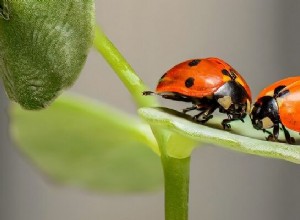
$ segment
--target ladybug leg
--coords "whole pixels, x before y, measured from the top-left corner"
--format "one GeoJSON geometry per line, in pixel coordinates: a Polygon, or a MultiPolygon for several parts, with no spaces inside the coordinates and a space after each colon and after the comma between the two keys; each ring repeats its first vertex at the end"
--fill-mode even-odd
{"type": "Polygon", "coordinates": [[[261,130],[265,133],[269,133],[267,134],[271,135],[273,134],[269,131],[265,129],[263,129],[261,130]]]}
{"type": "Polygon", "coordinates": [[[233,121],[230,117],[232,116],[228,116],[229,118],[228,119],[224,119],[221,123],[224,130],[232,128],[231,127],[231,125],[229,124],[232,120],[233,121]]]}
{"type": "Polygon", "coordinates": [[[194,120],[202,122],[204,120],[199,119],[200,117],[204,118],[201,116],[206,113],[205,112],[208,110],[206,109],[200,112],[200,113],[193,116],[193,118],[194,120]]]}
{"type": "Polygon", "coordinates": [[[289,132],[282,123],[282,129],[283,129],[286,141],[290,144],[295,144],[295,139],[294,138],[290,136],[289,132]]]}
{"type": "Polygon", "coordinates": [[[273,133],[274,134],[271,134],[267,137],[266,138],[267,141],[274,141],[274,142],[278,141],[279,132],[280,128],[279,130],[279,125],[278,123],[274,124],[273,133]]]}
{"type": "Polygon", "coordinates": [[[186,113],[193,110],[197,110],[202,112],[203,111],[207,110],[207,107],[205,107],[197,105],[193,105],[193,106],[186,108],[181,111],[184,113],[186,113]]]}
{"type": "Polygon", "coordinates": [[[190,111],[198,109],[197,105],[193,105],[192,107],[189,107],[182,110],[183,113],[186,113],[190,111]]]}
{"type": "Polygon", "coordinates": [[[222,124],[224,130],[226,129],[230,129],[231,127],[231,125],[229,123],[236,120],[242,120],[240,121],[244,122],[243,119],[244,118],[242,118],[238,115],[234,115],[228,114],[228,118],[223,120],[221,124],[222,124]]]}
{"type": "Polygon", "coordinates": [[[205,123],[212,118],[213,118],[212,112],[213,113],[217,108],[217,106],[212,106],[210,107],[205,109],[201,112],[193,117],[193,119],[198,121],[203,124],[205,123]]]}
{"type": "Polygon", "coordinates": [[[205,117],[203,117],[203,120],[198,120],[199,122],[203,124],[207,122],[209,120],[213,118],[213,115],[211,114],[205,117]]]}

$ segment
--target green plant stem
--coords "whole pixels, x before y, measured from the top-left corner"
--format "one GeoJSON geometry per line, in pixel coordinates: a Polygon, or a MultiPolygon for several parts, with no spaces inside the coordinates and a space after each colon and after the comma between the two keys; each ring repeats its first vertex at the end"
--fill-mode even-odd
{"type": "Polygon", "coordinates": [[[134,99],[135,103],[140,107],[149,107],[158,105],[154,97],[149,97],[145,98],[142,94],[142,92],[148,90],[148,89],[129,64],[118,50],[99,27],[97,27],[95,35],[94,46],[97,50],[97,51],[101,53],[104,58],[112,68],[127,88],[131,94],[134,99]]]}
{"type": "MultiPolygon", "coordinates": [[[[174,134],[157,126],[151,126],[154,135],[160,146],[161,159],[163,165],[165,180],[165,220],[188,220],[188,204],[189,182],[189,172],[190,158],[178,159],[169,157],[166,148],[168,140],[174,134]]],[[[95,34],[94,46],[102,55],[124,84],[131,94],[134,100],[139,107],[151,107],[159,105],[154,97],[148,97],[146,98],[142,96],[142,92],[148,89],[122,55],[107,37],[102,30],[98,27],[95,34]]]]}
{"type": "Polygon", "coordinates": [[[189,189],[190,157],[182,159],[178,159],[169,157],[162,157],[162,161],[163,165],[165,181],[165,220],[188,220],[188,209],[189,189]]]}

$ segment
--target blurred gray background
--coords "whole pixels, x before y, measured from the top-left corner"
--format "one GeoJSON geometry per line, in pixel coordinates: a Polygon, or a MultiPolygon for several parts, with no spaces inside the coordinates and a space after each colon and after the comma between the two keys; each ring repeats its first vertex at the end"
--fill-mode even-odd
{"type": "MultiPolygon", "coordinates": [[[[154,0],[150,1],[132,0],[123,1],[117,0],[96,0],[97,20],[106,33],[132,65],[149,87],[154,88],[160,76],[173,65],[186,59],[216,56],[224,59],[232,65],[246,78],[252,89],[254,97],[266,85],[286,76],[300,75],[300,29],[299,25],[300,15],[300,0],[251,0],[211,0],[207,1],[199,0],[154,0]]],[[[192,156],[190,206],[190,219],[231,220],[298,220],[300,215],[300,166],[287,162],[247,155],[211,146],[196,149],[192,156]]],[[[17,151],[8,138],[7,98],[1,90],[0,135],[0,220],[91,220],[95,219],[115,220],[119,219],[126,220],[142,219],[146,220],[163,219],[163,192],[122,196],[99,195],[77,189],[58,186],[48,182],[17,151]]],[[[99,54],[92,50],[86,65],[79,79],[71,90],[97,99],[130,113],[135,114],[135,106],[126,90],[99,54]]],[[[166,106],[171,102],[161,101],[166,106]]]]}

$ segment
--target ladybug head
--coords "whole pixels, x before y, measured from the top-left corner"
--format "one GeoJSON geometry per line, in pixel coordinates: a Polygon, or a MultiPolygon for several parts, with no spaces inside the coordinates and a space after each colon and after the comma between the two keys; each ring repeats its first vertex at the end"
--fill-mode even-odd
{"type": "Polygon", "coordinates": [[[214,93],[214,97],[220,105],[221,109],[220,111],[231,115],[236,118],[240,118],[241,119],[246,117],[246,115],[250,113],[251,103],[251,98],[250,96],[242,85],[233,80],[227,82],[223,85],[214,93]]]}
{"type": "Polygon", "coordinates": [[[277,105],[276,101],[273,97],[269,96],[263,96],[256,101],[252,108],[250,115],[251,120],[254,128],[258,130],[271,128],[275,125],[274,124],[279,122],[278,106],[277,105]]]}

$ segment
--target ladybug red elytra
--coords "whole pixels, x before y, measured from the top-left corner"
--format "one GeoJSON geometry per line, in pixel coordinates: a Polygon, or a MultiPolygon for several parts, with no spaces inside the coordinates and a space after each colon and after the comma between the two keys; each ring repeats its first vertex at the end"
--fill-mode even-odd
{"type": "Polygon", "coordinates": [[[201,111],[193,117],[193,118],[203,124],[213,117],[212,113],[219,108],[219,112],[227,114],[228,117],[221,122],[224,129],[231,127],[229,123],[235,120],[243,120],[245,116],[249,113],[251,104],[251,92],[247,83],[237,71],[224,61],[218,58],[204,58],[202,59],[192,59],[181,63],[168,70],[160,79],[156,88],[156,92],[148,91],[144,91],[144,95],[156,94],[161,96],[164,98],[178,101],[191,102],[193,106],[183,109],[184,113],[193,110],[201,111]]]}
{"type": "Polygon", "coordinates": [[[272,84],[264,89],[260,92],[252,109],[250,115],[251,120],[254,128],[258,130],[262,130],[270,135],[265,139],[274,141],[278,141],[278,137],[280,128],[280,124],[285,136],[286,141],[290,144],[296,143],[295,142],[294,138],[290,136],[289,131],[285,128],[288,128],[295,131],[300,132],[300,119],[299,115],[300,109],[300,76],[296,76],[283,79],[272,84]],[[266,131],[270,128],[273,128],[273,132],[266,131]]]}

